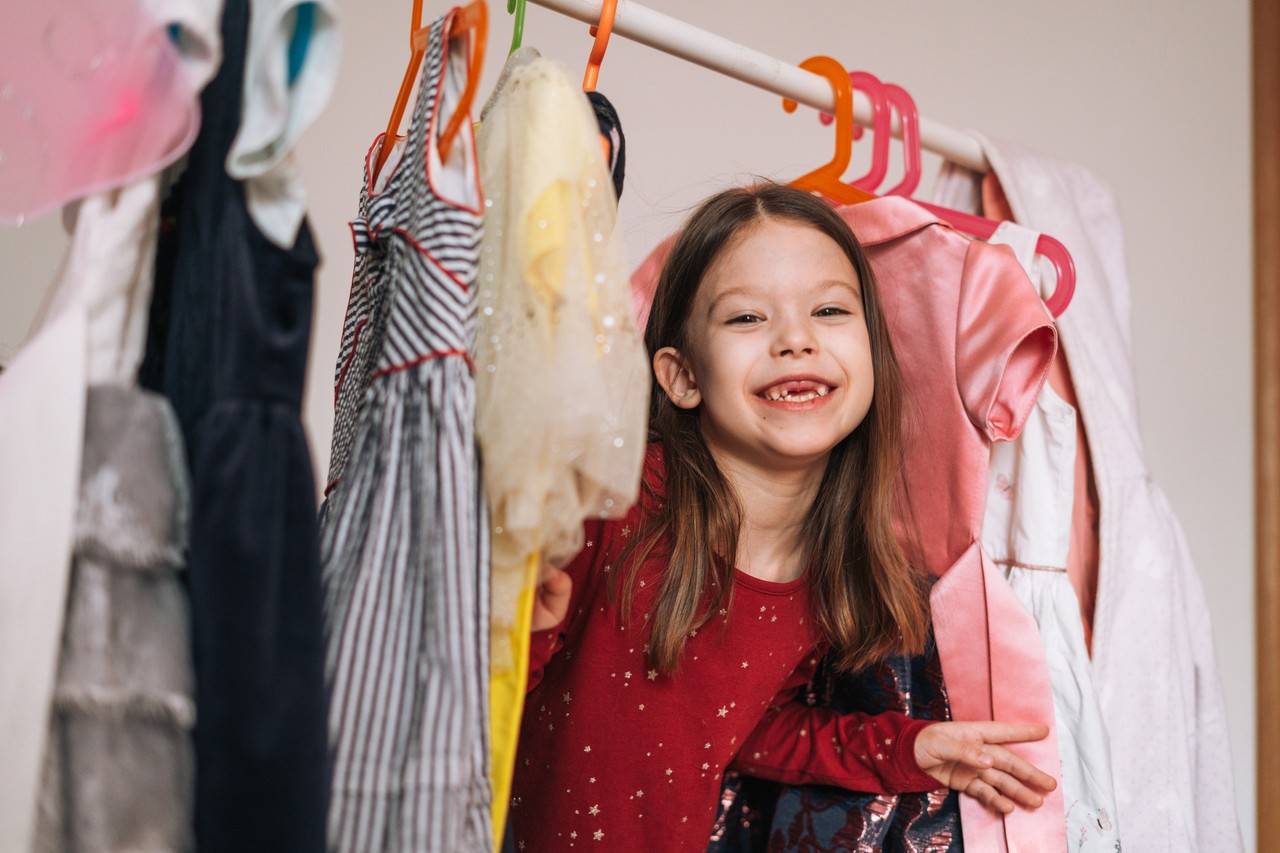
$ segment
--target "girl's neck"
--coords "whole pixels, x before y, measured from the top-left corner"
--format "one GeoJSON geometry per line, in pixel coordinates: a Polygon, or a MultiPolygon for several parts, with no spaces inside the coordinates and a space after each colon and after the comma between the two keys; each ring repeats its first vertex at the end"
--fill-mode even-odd
{"type": "Polygon", "coordinates": [[[772,468],[707,442],[713,458],[733,489],[742,509],[742,521],[735,564],[740,571],[765,580],[784,582],[798,578],[804,571],[802,531],[825,470],[826,458],[808,466],[792,468],[772,468]]]}

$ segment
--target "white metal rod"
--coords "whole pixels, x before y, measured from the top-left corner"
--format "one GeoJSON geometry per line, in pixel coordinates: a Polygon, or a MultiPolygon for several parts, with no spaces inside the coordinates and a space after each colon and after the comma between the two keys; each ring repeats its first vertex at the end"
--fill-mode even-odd
{"type": "MultiPolygon", "coordinates": [[[[613,33],[822,111],[830,113],[834,110],[834,94],[826,78],[772,57],[629,0],[618,0],[613,33]]],[[[979,143],[969,135],[921,116],[919,121],[922,146],[952,162],[983,173],[990,172],[990,167],[979,143]]],[[[590,24],[599,20],[601,0],[529,0],[535,4],[590,24]]],[[[866,127],[871,125],[871,103],[864,93],[856,90],[854,106],[855,120],[866,127]]],[[[896,114],[892,126],[893,134],[900,137],[901,129],[896,114]]]]}

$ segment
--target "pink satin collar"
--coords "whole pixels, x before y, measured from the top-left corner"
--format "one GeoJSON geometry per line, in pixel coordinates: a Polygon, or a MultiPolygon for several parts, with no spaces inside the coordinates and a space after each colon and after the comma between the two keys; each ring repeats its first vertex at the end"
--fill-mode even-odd
{"type": "Polygon", "coordinates": [[[861,245],[872,246],[905,236],[930,225],[939,225],[950,228],[949,224],[908,199],[894,196],[885,196],[859,204],[840,208],[841,215],[848,222],[861,245]]]}

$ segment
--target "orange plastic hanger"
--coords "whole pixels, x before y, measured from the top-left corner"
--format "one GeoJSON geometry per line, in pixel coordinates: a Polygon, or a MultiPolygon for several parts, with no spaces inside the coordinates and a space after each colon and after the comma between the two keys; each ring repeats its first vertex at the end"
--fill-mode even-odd
{"type": "Polygon", "coordinates": [[[439,140],[439,155],[442,161],[446,160],[452,143],[465,121],[469,121],[471,108],[481,79],[487,36],[487,8],[485,0],[474,0],[455,11],[449,34],[450,39],[471,33],[467,81],[462,94],[439,140]]]}
{"type": "Polygon", "coordinates": [[[413,0],[410,33],[411,55],[372,170],[372,177],[375,181],[389,156],[418,74],[425,51],[425,40],[418,37],[419,32],[423,30],[422,23],[423,0],[413,0]]]}
{"type": "MultiPolygon", "coordinates": [[[[618,0],[603,0],[598,24],[591,26],[588,32],[595,38],[584,75],[583,84],[583,92],[588,93],[596,91],[600,69],[612,32],[618,0]]],[[[605,163],[609,165],[612,144],[608,137],[601,133],[600,140],[605,163]]]]}
{"type": "MultiPolygon", "coordinates": [[[[487,38],[487,8],[483,0],[475,0],[457,10],[452,21],[449,39],[474,29],[466,87],[440,139],[439,153],[442,160],[446,159],[451,144],[462,124],[469,114],[479,83],[487,38]]],[[[426,51],[431,27],[422,25],[423,0],[413,0],[410,39],[411,55],[377,156],[372,169],[372,176],[375,180],[389,157],[426,51]]]]}
{"type": "MultiPolygon", "coordinates": [[[[874,199],[875,195],[840,180],[851,162],[854,133],[853,100],[852,87],[848,72],[838,61],[828,56],[819,55],[803,60],[800,67],[827,78],[831,84],[835,98],[836,151],[833,161],[790,182],[792,186],[820,194],[831,201],[842,204],[855,204],[874,199]]],[[[792,99],[783,99],[783,110],[793,114],[798,104],[792,99]]]]}
{"type": "Polygon", "coordinates": [[[591,92],[596,90],[600,69],[613,28],[618,0],[603,0],[598,24],[591,27],[589,31],[595,39],[588,61],[583,82],[583,92],[591,92]]]}

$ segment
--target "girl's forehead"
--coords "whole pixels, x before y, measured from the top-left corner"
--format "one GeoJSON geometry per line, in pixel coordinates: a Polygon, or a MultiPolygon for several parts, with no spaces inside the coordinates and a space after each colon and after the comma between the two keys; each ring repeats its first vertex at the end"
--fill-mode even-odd
{"type": "Polygon", "coordinates": [[[782,223],[783,227],[773,228],[774,223],[770,222],[734,239],[708,268],[697,294],[698,301],[705,304],[735,292],[747,292],[783,296],[792,295],[803,296],[814,290],[837,284],[859,290],[859,279],[852,262],[837,243],[820,230],[801,224],[782,223]]]}
{"type": "Polygon", "coordinates": [[[748,226],[731,238],[707,271],[707,278],[718,278],[717,273],[731,272],[735,277],[774,274],[779,268],[851,268],[852,264],[838,243],[821,230],[811,225],[783,220],[766,219],[748,226]]]}

